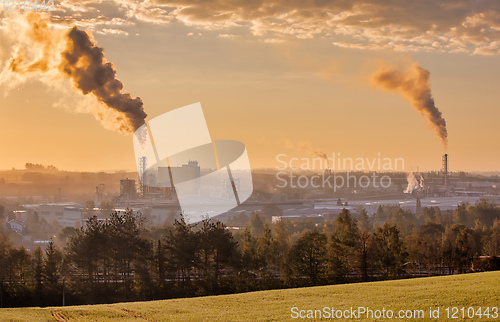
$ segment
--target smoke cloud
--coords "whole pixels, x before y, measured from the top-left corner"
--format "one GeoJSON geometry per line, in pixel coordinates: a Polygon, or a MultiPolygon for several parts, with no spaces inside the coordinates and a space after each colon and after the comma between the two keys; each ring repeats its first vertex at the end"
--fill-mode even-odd
{"type": "Polygon", "coordinates": [[[133,99],[129,93],[122,93],[123,83],[115,77],[116,71],[112,63],[106,61],[103,53],[103,49],[95,45],[88,34],[84,31],[80,30],[76,27],[73,27],[66,36],[67,45],[66,49],[62,54],[61,71],[73,80],[75,86],[85,95],[90,93],[94,94],[96,98],[110,108],[118,112],[123,116],[116,120],[121,124],[121,130],[133,132],[144,124],[144,120],[147,115],[144,111],[142,100],[137,97],[133,99]]]}
{"type": "Polygon", "coordinates": [[[300,141],[297,145],[293,144],[290,140],[285,140],[285,143],[286,147],[302,151],[305,151],[309,153],[314,156],[319,157],[323,159],[328,162],[328,158],[326,153],[319,149],[312,147],[312,145],[307,141],[300,141]]]}
{"type": "Polygon", "coordinates": [[[424,180],[422,176],[420,178],[420,182],[418,181],[413,173],[409,173],[407,176],[407,180],[408,184],[405,190],[404,189],[404,193],[411,193],[416,190],[419,189],[423,189],[424,187],[424,180]]]}
{"type": "Polygon", "coordinates": [[[420,114],[429,122],[440,139],[445,150],[447,149],[447,133],[446,122],[442,115],[441,111],[436,106],[431,93],[430,82],[430,72],[420,67],[418,63],[414,62],[405,70],[399,70],[393,66],[383,65],[371,76],[371,80],[374,85],[384,90],[398,93],[411,104],[416,111],[420,114]]]}
{"type": "Polygon", "coordinates": [[[291,141],[287,139],[286,141],[285,139],[285,147],[301,151],[305,151],[309,153],[314,156],[319,157],[325,160],[326,166],[327,167],[328,167],[328,163],[329,161],[326,153],[321,150],[317,148],[315,148],[307,141],[301,141],[297,143],[299,144],[295,144],[291,141]]]}
{"type": "Polygon", "coordinates": [[[138,97],[132,98],[128,92],[123,92],[123,83],[116,78],[116,70],[113,64],[105,59],[103,49],[98,47],[90,34],[75,27],[67,31],[60,28],[51,28],[48,23],[48,19],[36,13],[28,13],[17,19],[18,24],[11,24],[11,29],[7,30],[7,34],[14,34],[18,37],[11,44],[12,51],[5,62],[0,77],[0,85],[4,85],[8,88],[15,87],[31,78],[35,78],[63,92],[67,90],[61,86],[61,79],[68,79],[72,81],[75,90],[85,95],[90,94],[101,104],[93,104],[89,108],[94,114],[106,127],[123,132],[132,133],[143,124],[147,115],[144,111],[142,100],[138,97]]]}
{"type": "Polygon", "coordinates": [[[38,71],[41,72],[46,72],[49,70],[51,58],[52,57],[51,53],[61,39],[61,35],[50,31],[46,22],[35,15],[26,15],[26,24],[30,27],[25,29],[22,35],[23,38],[34,43],[38,50],[36,53],[27,53],[26,47],[19,44],[14,45],[14,54],[7,67],[11,72],[15,73],[24,74],[38,71]]]}
{"type": "Polygon", "coordinates": [[[304,151],[308,152],[313,155],[321,158],[327,160],[327,154],[320,150],[321,149],[314,148],[307,142],[300,142],[298,146],[299,149],[304,151]]]}

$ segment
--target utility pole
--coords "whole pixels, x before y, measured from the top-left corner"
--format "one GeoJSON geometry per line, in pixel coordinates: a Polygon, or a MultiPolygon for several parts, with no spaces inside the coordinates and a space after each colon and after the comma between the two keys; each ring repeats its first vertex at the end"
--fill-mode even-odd
{"type": "Polygon", "coordinates": [[[62,305],[64,308],[65,304],[65,276],[63,276],[62,280],[63,284],[62,287],[63,285],[62,292],[62,305]]]}

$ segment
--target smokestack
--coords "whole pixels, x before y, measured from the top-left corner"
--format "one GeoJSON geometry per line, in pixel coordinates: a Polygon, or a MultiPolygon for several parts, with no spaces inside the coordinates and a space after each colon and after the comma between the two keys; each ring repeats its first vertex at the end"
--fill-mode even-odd
{"type": "Polygon", "coordinates": [[[415,61],[408,69],[401,71],[392,66],[386,65],[381,66],[371,77],[372,83],[384,90],[396,92],[403,96],[404,99],[411,103],[412,107],[423,117],[429,122],[440,139],[446,153],[447,147],[447,133],[446,122],[442,115],[441,111],[436,106],[431,93],[430,82],[430,72],[420,67],[415,61]]]}
{"type": "Polygon", "coordinates": [[[147,168],[147,158],[144,156],[139,158],[139,168],[138,166],[139,171],[139,175],[141,192],[142,197],[146,196],[145,195],[146,185],[144,184],[145,180],[144,176],[147,168]]]}
{"type": "Polygon", "coordinates": [[[444,189],[447,190],[448,186],[448,154],[444,154],[442,160],[442,165],[443,169],[442,169],[444,177],[444,189]]]}

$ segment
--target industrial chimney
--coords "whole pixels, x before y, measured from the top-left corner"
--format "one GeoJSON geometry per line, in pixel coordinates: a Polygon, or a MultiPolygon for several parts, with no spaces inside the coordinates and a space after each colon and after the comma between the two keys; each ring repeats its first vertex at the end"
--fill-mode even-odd
{"type": "Polygon", "coordinates": [[[443,169],[442,169],[444,177],[444,190],[446,191],[448,188],[448,155],[446,154],[444,154],[442,160],[442,165],[443,169]]]}
{"type": "Polygon", "coordinates": [[[144,156],[138,159],[139,178],[140,180],[140,192],[143,198],[145,196],[146,188],[144,183],[145,179],[144,177],[147,167],[147,158],[144,156]]]}

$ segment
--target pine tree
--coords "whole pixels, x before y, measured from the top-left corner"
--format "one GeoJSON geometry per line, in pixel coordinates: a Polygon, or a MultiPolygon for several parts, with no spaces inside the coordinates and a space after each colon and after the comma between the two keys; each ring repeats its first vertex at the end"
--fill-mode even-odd
{"type": "Polygon", "coordinates": [[[368,216],[367,211],[363,208],[361,211],[360,215],[359,226],[360,230],[363,231],[365,230],[369,232],[372,232],[373,228],[370,217],[368,216]]]}
{"type": "Polygon", "coordinates": [[[289,273],[289,265],[288,256],[291,248],[290,244],[290,240],[285,223],[283,219],[282,219],[273,224],[274,232],[274,236],[272,240],[272,256],[270,262],[273,266],[277,267],[279,275],[283,277],[285,281],[288,277],[289,273]]]}
{"type": "Polygon", "coordinates": [[[160,286],[163,290],[165,287],[166,272],[165,261],[165,251],[161,241],[161,239],[159,239],[157,243],[156,254],[156,262],[158,275],[159,283],[160,286]]]}
{"type": "Polygon", "coordinates": [[[45,252],[45,257],[43,273],[43,279],[46,286],[49,298],[55,296],[59,291],[59,284],[60,278],[59,269],[62,258],[62,254],[54,245],[52,241],[48,245],[48,246],[45,252]]]}
{"type": "Polygon", "coordinates": [[[327,236],[315,230],[313,231],[309,231],[303,234],[296,243],[293,248],[293,257],[295,266],[297,273],[306,275],[309,279],[312,285],[316,285],[323,279],[327,261],[327,236]]]}
{"type": "Polygon", "coordinates": [[[402,267],[408,255],[406,251],[406,247],[402,240],[400,239],[399,232],[396,226],[385,223],[383,227],[377,229],[374,235],[377,244],[378,252],[378,257],[379,263],[383,270],[386,276],[396,276],[402,274],[402,267]]]}
{"type": "Polygon", "coordinates": [[[33,256],[33,268],[35,283],[35,292],[39,305],[42,305],[43,295],[43,285],[44,267],[44,263],[43,254],[41,249],[39,245],[35,250],[33,256]]]}
{"type": "Polygon", "coordinates": [[[343,281],[349,273],[354,270],[355,264],[355,258],[354,254],[359,238],[359,231],[357,221],[352,218],[348,209],[343,209],[334,222],[334,231],[331,237],[329,252],[329,266],[330,268],[329,272],[332,277],[339,281],[343,281]]]}
{"type": "Polygon", "coordinates": [[[375,259],[376,247],[373,237],[367,230],[363,230],[360,234],[355,253],[357,260],[358,267],[363,281],[367,281],[369,278],[369,269],[373,268],[375,259]]]}

